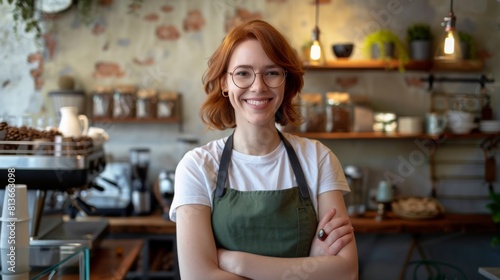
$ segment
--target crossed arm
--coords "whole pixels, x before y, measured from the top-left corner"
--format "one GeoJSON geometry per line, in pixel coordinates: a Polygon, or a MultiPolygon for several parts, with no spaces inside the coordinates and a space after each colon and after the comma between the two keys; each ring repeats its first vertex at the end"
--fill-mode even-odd
{"type": "Polygon", "coordinates": [[[200,205],[185,205],[177,208],[177,240],[179,264],[182,279],[304,279],[305,275],[309,279],[331,279],[332,275],[336,275],[336,279],[357,279],[358,273],[357,251],[351,226],[345,208],[341,191],[332,191],[321,194],[318,200],[320,221],[318,231],[322,228],[330,235],[323,242],[314,237],[309,258],[280,258],[263,256],[242,252],[217,249],[212,232],[210,207],[200,205]],[[331,206],[335,204],[335,209],[331,206]]]}

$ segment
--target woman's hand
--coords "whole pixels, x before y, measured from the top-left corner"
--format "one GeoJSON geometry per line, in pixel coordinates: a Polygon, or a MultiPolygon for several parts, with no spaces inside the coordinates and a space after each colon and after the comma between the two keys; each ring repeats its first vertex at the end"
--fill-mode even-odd
{"type": "Polygon", "coordinates": [[[319,222],[317,230],[311,246],[310,256],[317,256],[336,255],[346,245],[354,239],[353,228],[350,223],[350,221],[348,217],[335,218],[336,211],[335,207],[326,213],[319,222]],[[318,234],[321,228],[327,236],[322,242],[318,237],[318,234]]]}

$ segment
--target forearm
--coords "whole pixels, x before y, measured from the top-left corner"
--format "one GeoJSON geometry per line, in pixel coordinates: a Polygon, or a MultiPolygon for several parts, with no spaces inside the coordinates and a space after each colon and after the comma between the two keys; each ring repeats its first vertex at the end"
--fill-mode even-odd
{"type": "Polygon", "coordinates": [[[269,257],[241,252],[235,252],[225,251],[226,258],[233,261],[220,263],[221,268],[233,273],[252,279],[324,279],[331,279],[332,275],[336,275],[336,279],[357,279],[357,261],[355,257],[335,256],[325,256],[298,258],[283,258],[269,257]]]}

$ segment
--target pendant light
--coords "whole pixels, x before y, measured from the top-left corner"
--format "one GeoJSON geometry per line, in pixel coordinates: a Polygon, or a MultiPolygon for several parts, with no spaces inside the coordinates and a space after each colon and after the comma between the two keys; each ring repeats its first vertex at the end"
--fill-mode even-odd
{"type": "Polygon", "coordinates": [[[325,64],[325,60],[324,49],[322,46],[320,39],[320,31],[318,26],[319,12],[319,0],[316,0],[316,5],[315,26],[312,33],[312,44],[310,48],[309,57],[309,63],[312,65],[321,65],[325,64]]]}
{"type": "Polygon", "coordinates": [[[438,48],[436,52],[435,59],[442,61],[458,61],[462,60],[462,54],[460,46],[460,41],[455,27],[456,23],[456,18],[453,11],[453,0],[451,0],[450,7],[450,11],[448,16],[444,18],[443,26],[445,26],[445,31],[439,42],[438,48]]]}

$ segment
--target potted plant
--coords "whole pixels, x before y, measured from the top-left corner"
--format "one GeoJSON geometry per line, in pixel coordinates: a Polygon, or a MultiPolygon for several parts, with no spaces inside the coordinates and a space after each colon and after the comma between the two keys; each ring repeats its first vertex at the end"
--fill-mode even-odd
{"type": "Polygon", "coordinates": [[[460,46],[463,58],[464,59],[475,59],[476,57],[476,48],[474,40],[471,34],[467,33],[468,32],[459,31],[458,34],[460,42],[460,46]]]}
{"type": "Polygon", "coordinates": [[[410,57],[412,60],[421,61],[432,60],[432,54],[431,49],[432,45],[433,35],[431,31],[430,25],[425,23],[416,23],[407,27],[407,38],[409,46],[410,52],[410,57]]]}
{"type": "Polygon", "coordinates": [[[369,34],[365,39],[363,45],[363,50],[366,55],[371,58],[374,59],[388,60],[397,58],[399,61],[399,67],[400,71],[404,71],[404,66],[409,60],[408,54],[406,49],[404,45],[397,35],[395,35],[391,30],[382,29],[369,34]]]}

